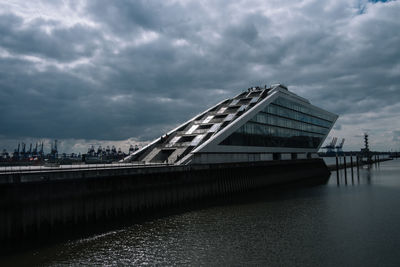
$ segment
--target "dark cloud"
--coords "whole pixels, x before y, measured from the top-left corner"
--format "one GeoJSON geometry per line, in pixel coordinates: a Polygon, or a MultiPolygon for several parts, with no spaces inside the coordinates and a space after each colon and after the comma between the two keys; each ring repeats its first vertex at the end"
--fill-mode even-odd
{"type": "Polygon", "coordinates": [[[99,41],[99,34],[95,31],[81,25],[76,25],[70,28],[59,28],[59,23],[52,20],[48,21],[41,19],[35,19],[29,25],[24,25],[24,21],[20,17],[10,14],[0,15],[0,43],[2,48],[7,49],[10,53],[35,56],[62,61],[70,61],[78,59],[82,57],[91,57],[96,49],[96,41],[99,41]],[[48,33],[43,29],[48,27],[48,33]]]}
{"type": "MultiPolygon", "coordinates": [[[[250,86],[284,82],[293,91],[309,99],[317,105],[341,115],[332,134],[352,137],[367,129],[391,141],[389,136],[400,129],[397,118],[400,89],[400,23],[397,18],[400,8],[399,1],[352,4],[345,1],[264,2],[194,1],[88,1],[85,6],[79,1],[66,4],[50,1],[39,4],[46,7],[39,16],[31,12],[36,3],[26,9],[0,3],[5,11],[0,14],[0,122],[2,139],[23,138],[55,138],[73,140],[125,140],[131,137],[144,141],[156,137],[208,107],[250,86]]],[[[351,137],[346,143],[352,145],[351,137]]]]}

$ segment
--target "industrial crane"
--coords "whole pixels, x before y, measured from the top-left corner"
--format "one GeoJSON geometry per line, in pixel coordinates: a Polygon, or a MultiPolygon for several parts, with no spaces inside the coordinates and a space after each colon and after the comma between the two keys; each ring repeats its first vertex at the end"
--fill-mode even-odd
{"type": "Polygon", "coordinates": [[[337,146],[336,147],[337,154],[343,154],[343,150],[342,150],[344,142],[345,142],[345,138],[343,138],[340,144],[337,146]]]}
{"type": "Polygon", "coordinates": [[[321,148],[326,149],[327,149],[327,154],[331,154],[334,153],[335,146],[337,141],[337,137],[333,137],[331,143],[327,145],[324,147],[321,148]]]}

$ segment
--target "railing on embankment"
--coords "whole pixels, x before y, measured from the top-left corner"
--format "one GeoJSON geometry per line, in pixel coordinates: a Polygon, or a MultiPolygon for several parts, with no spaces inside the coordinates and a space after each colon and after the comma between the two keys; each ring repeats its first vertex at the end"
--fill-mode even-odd
{"type": "Polygon", "coordinates": [[[35,245],[55,237],[67,238],[78,232],[88,232],[97,225],[107,222],[116,222],[128,218],[135,220],[150,215],[154,217],[161,211],[183,207],[190,208],[191,203],[201,203],[231,196],[236,193],[277,184],[308,180],[326,181],[330,173],[322,159],[310,159],[305,160],[258,162],[181,166],[162,166],[100,169],[27,172],[14,172],[0,175],[0,244],[2,253],[27,244],[35,245]]]}

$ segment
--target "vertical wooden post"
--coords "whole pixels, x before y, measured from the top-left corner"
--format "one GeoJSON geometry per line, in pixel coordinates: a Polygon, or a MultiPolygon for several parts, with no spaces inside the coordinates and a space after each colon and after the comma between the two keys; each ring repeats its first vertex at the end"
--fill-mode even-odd
{"type": "Polygon", "coordinates": [[[338,186],[339,184],[339,167],[338,164],[339,166],[338,161],[338,157],[336,154],[336,167],[337,181],[338,186]]]}
{"type": "Polygon", "coordinates": [[[346,158],[345,154],[343,158],[344,160],[344,167],[345,181],[346,186],[347,184],[347,169],[346,162],[346,158]]]}
{"type": "Polygon", "coordinates": [[[353,156],[351,153],[350,157],[351,165],[351,172],[352,182],[354,185],[354,180],[353,165],[353,156]]]}
{"type": "Polygon", "coordinates": [[[359,181],[359,162],[360,160],[359,155],[357,155],[356,159],[357,173],[357,177],[359,181]]]}

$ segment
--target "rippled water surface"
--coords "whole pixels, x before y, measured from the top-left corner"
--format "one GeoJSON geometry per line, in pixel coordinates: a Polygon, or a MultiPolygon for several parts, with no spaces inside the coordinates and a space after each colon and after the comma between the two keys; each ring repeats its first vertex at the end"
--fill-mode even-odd
{"type": "Polygon", "coordinates": [[[119,230],[28,252],[0,261],[0,265],[43,265],[48,266],[65,265],[137,265],[141,264],[160,265],[207,265],[218,266],[222,265],[317,266],[400,266],[400,160],[393,160],[373,166],[370,170],[362,168],[358,179],[356,169],[352,180],[351,171],[347,169],[347,185],[345,184],[344,171],[340,171],[339,185],[334,171],[328,184],[304,188],[288,189],[277,192],[269,192],[264,196],[254,196],[240,204],[222,206],[189,212],[135,225],[119,230]]]}

